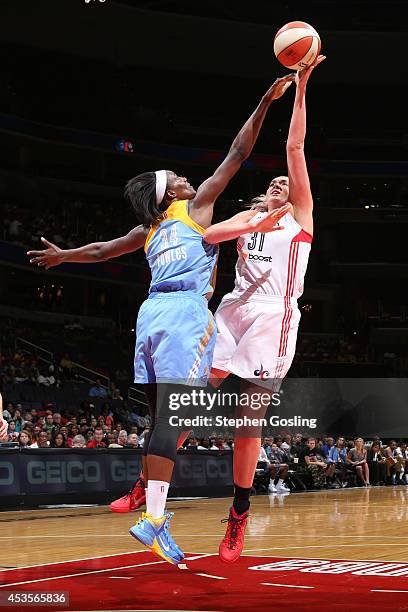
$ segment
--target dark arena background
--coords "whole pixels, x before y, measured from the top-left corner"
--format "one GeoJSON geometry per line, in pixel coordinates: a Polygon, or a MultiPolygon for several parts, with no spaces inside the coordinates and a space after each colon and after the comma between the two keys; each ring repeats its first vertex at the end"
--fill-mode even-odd
{"type": "MultiPolygon", "coordinates": [[[[312,0],[308,2],[153,0],[0,0],[0,387],[7,432],[0,449],[0,610],[177,610],[228,611],[283,607],[287,610],[408,610],[408,382],[408,254],[407,1],[312,0]],[[236,134],[272,82],[288,72],[273,55],[273,37],[279,28],[295,19],[311,23],[319,33],[327,60],[312,73],[307,89],[306,157],[314,200],[314,238],[300,306],[301,316],[295,359],[279,392],[281,401],[263,433],[263,452],[253,481],[250,515],[243,552],[236,564],[223,564],[217,555],[233,490],[234,429],[196,423],[178,453],[167,508],[175,513],[171,533],[186,555],[177,568],[156,557],[127,533],[145,509],[140,480],[143,442],[152,424],[142,386],[132,382],[136,316],[149,290],[150,272],[143,250],[97,263],[66,263],[48,270],[31,264],[26,251],[45,249],[41,236],[64,250],[123,236],[139,223],[122,195],[127,180],[141,172],[169,168],[198,187],[223,160],[236,134]],[[356,469],[351,462],[357,438],[362,438],[367,471],[356,469]],[[344,439],[345,463],[331,461],[339,437],[344,439]],[[320,471],[308,462],[311,445],[324,465],[320,471]],[[110,504],[121,498],[127,509],[113,513],[110,504]]],[[[254,195],[264,193],[273,177],[287,174],[285,149],[295,85],[269,111],[253,152],[215,204],[215,223],[244,210],[254,195]]],[[[215,293],[208,305],[213,313],[235,282],[236,240],[221,244],[215,293]]]]}

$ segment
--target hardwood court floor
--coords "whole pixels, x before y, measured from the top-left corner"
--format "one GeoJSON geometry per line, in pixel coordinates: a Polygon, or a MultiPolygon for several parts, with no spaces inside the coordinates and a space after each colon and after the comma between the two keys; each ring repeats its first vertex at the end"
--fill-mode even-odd
{"type": "MultiPolygon", "coordinates": [[[[251,498],[251,517],[246,537],[244,554],[263,556],[408,562],[408,487],[381,487],[368,489],[352,489],[293,494],[284,496],[256,496],[251,498]]],[[[127,532],[140,515],[141,510],[130,514],[114,514],[106,507],[51,509],[0,513],[0,568],[17,567],[126,553],[143,549],[127,532]]],[[[172,534],[182,549],[195,553],[215,553],[226,527],[219,520],[227,516],[230,499],[201,499],[203,500],[169,501],[168,508],[176,513],[172,521],[172,534]]]]}

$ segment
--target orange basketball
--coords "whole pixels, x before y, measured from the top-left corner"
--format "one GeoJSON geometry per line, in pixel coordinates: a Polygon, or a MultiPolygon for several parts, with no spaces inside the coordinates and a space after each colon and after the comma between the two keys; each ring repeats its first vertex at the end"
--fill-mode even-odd
{"type": "Polygon", "coordinates": [[[319,35],[315,29],[310,25],[301,21],[295,21],[287,24],[280,28],[276,34],[274,40],[274,52],[279,62],[289,69],[300,70],[310,65],[320,53],[321,43],[319,35]]]}

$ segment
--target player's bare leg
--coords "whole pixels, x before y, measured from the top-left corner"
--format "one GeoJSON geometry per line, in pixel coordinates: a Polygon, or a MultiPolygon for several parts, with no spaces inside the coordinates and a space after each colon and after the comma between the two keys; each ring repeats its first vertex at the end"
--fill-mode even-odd
{"type": "MultiPolygon", "coordinates": [[[[244,538],[250,504],[249,499],[256,468],[258,461],[261,442],[261,426],[254,425],[245,427],[236,428],[236,432],[234,444],[234,494],[233,503],[227,520],[228,524],[226,534],[219,547],[219,556],[222,561],[229,563],[236,561],[241,554],[244,544],[244,538]]],[[[255,419],[263,418],[267,409],[267,405],[255,411],[251,407],[253,402],[249,401],[247,405],[238,406],[236,415],[237,419],[245,416],[255,419]]],[[[246,394],[250,398],[254,394],[268,394],[267,390],[246,381],[242,381],[241,388],[241,394],[246,394]]]]}
{"type": "Polygon", "coordinates": [[[230,372],[229,371],[221,370],[216,368],[212,368],[211,371],[208,381],[211,386],[216,389],[220,387],[224,380],[225,379],[229,376],[230,372]]]}

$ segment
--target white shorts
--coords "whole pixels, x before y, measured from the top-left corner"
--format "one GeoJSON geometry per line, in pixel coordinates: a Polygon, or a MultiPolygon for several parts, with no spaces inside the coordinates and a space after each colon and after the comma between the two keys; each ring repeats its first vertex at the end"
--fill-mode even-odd
{"type": "Polygon", "coordinates": [[[245,301],[228,293],[222,300],[215,314],[218,331],[212,367],[223,371],[227,371],[245,379],[275,391],[279,390],[281,382],[291,366],[295,353],[300,314],[296,299],[269,296],[253,298],[245,301]]]}

